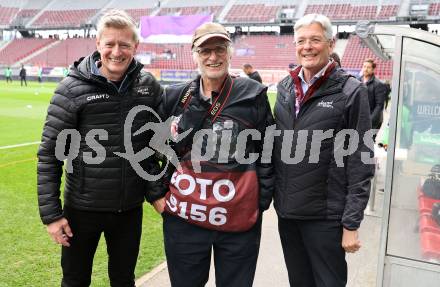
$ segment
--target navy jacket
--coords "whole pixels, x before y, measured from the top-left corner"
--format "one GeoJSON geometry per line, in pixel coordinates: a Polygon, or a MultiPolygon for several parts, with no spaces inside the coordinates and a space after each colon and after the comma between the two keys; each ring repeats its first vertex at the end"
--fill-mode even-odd
{"type": "Polygon", "coordinates": [[[370,187],[370,180],[374,173],[374,164],[364,164],[361,159],[362,151],[366,157],[372,158],[372,152],[365,144],[362,137],[371,127],[368,99],[365,86],[341,70],[336,68],[329,77],[302,106],[296,118],[295,97],[295,89],[292,77],[289,75],[278,84],[278,91],[275,109],[275,120],[278,129],[283,131],[280,136],[275,137],[274,162],[276,178],[275,183],[274,205],[279,217],[303,220],[341,220],[344,227],[350,230],[354,230],[358,228],[363,217],[363,212],[368,202],[370,187]],[[353,153],[338,160],[338,156],[335,157],[335,135],[344,128],[356,131],[359,136],[359,144],[353,153]],[[324,132],[329,136],[320,142],[312,141],[312,137],[318,136],[320,132],[324,132]],[[283,141],[285,146],[285,150],[290,156],[282,156],[283,141]],[[294,159],[289,162],[288,157],[294,159]],[[293,136],[288,135],[293,131],[293,136]]]}

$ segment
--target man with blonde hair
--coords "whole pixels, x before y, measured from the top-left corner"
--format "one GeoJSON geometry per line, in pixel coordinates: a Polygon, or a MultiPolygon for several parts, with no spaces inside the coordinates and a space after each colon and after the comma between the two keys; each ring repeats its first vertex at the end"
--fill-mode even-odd
{"type": "MultiPolygon", "coordinates": [[[[135,23],[124,11],[113,10],[104,14],[99,21],[96,45],[97,51],[86,57],[78,60],[58,86],[49,106],[38,155],[38,199],[40,216],[54,242],[62,245],[61,265],[63,270],[62,286],[90,286],[93,260],[102,233],[106,241],[108,257],[108,271],[111,286],[134,286],[134,272],[139,251],[142,223],[142,205],[146,198],[150,203],[162,197],[167,188],[159,182],[149,182],[140,177],[126,159],[116,155],[127,151],[124,145],[126,133],[130,136],[140,126],[155,119],[152,115],[142,112],[133,120],[136,124],[131,131],[125,131],[125,121],[130,110],[139,104],[156,109],[160,103],[161,87],[151,74],[142,71],[143,65],[134,59],[138,41],[135,23]],[[63,160],[68,157],[64,190],[64,206],[60,200],[60,188],[63,160]],[[70,135],[70,144],[59,144],[66,132],[70,135]],[[64,155],[65,151],[71,153],[76,150],[77,155],[74,159],[64,155]]],[[[150,142],[151,134],[143,133],[132,138],[132,149],[137,153],[150,142]]],[[[143,168],[147,169],[150,174],[159,170],[159,163],[151,157],[141,162],[143,168]]]]}
{"type": "Polygon", "coordinates": [[[344,253],[358,251],[361,246],[357,231],[363,218],[363,212],[368,202],[371,178],[374,171],[374,165],[364,163],[361,159],[361,153],[371,153],[371,148],[367,146],[364,137],[371,127],[366,89],[361,83],[337,67],[336,63],[329,58],[334,46],[331,21],[325,16],[317,14],[308,14],[296,22],[295,27],[296,58],[299,64],[290,74],[279,83],[277,89],[277,98],[274,111],[277,128],[282,130],[282,135],[275,138],[274,152],[275,180],[274,206],[277,211],[280,237],[291,286],[300,287],[344,287],[347,281],[347,266],[344,253]],[[351,135],[359,137],[359,142],[351,146],[351,153],[344,153],[348,141],[352,139],[351,135]],[[305,147],[302,160],[296,161],[298,146],[305,147]],[[351,132],[348,138],[343,132],[351,132]],[[340,132],[345,137],[336,137],[340,132]],[[294,162],[290,157],[295,154],[294,162]]]}

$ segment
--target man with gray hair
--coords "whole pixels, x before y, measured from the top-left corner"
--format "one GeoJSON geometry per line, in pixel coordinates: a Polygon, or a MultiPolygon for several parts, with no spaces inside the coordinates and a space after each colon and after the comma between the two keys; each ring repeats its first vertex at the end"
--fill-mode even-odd
{"type": "Polygon", "coordinates": [[[176,143],[174,147],[181,166],[171,176],[170,190],[163,199],[155,202],[155,207],[163,216],[164,241],[170,280],[173,287],[204,287],[208,280],[211,258],[211,250],[213,251],[216,274],[216,287],[252,287],[260,245],[262,212],[268,208],[271,202],[273,186],[273,175],[271,163],[263,163],[260,159],[248,162],[244,157],[250,158],[250,154],[261,154],[266,127],[274,124],[266,93],[267,88],[258,82],[245,77],[234,78],[228,73],[232,54],[230,36],[222,25],[215,23],[205,23],[195,30],[192,42],[192,52],[193,58],[199,69],[200,75],[188,83],[167,87],[163,99],[164,115],[174,117],[171,127],[171,133],[176,137],[183,133],[191,131],[183,140],[176,143]],[[252,129],[260,135],[246,134],[246,129],[252,129]],[[243,136],[253,138],[245,141],[238,139],[243,136]],[[198,171],[195,167],[196,162],[200,167],[198,171]],[[196,158],[204,152],[203,158],[196,158]]]}
{"type": "Polygon", "coordinates": [[[334,46],[331,22],[325,15],[308,14],[296,22],[294,29],[295,33],[296,57],[298,64],[278,85],[277,97],[274,111],[277,128],[282,131],[282,135],[275,138],[274,152],[275,182],[274,205],[278,215],[280,236],[291,286],[300,287],[341,287],[347,284],[347,267],[345,259],[345,252],[355,252],[361,247],[357,231],[363,218],[363,212],[368,202],[371,178],[374,172],[374,165],[362,162],[365,153],[371,158],[372,139],[368,137],[368,132],[371,128],[367,93],[364,85],[337,67],[335,62],[329,58],[334,46]],[[298,145],[304,146],[305,152],[301,161],[293,163],[289,160],[292,154],[299,153],[298,145]]]}
{"type": "MultiPolygon", "coordinates": [[[[111,286],[135,286],[134,274],[140,243],[143,213],[142,205],[146,198],[150,203],[163,196],[168,187],[158,182],[149,182],[140,177],[125,159],[116,155],[125,152],[128,147],[124,146],[126,135],[130,136],[144,124],[156,119],[146,112],[140,113],[134,118],[132,130],[125,131],[125,123],[127,115],[131,109],[138,105],[144,105],[156,109],[159,105],[162,88],[152,75],[141,70],[144,66],[133,58],[139,43],[135,23],[124,11],[112,10],[102,16],[97,27],[96,51],[90,55],[75,62],[69,73],[58,86],[49,106],[38,155],[38,200],[40,216],[54,242],[62,245],[61,265],[63,270],[62,286],[90,286],[93,260],[102,232],[106,241],[108,257],[108,271],[111,286]],[[60,189],[63,161],[65,157],[68,157],[64,191],[64,206],[60,200],[60,189]],[[70,134],[68,144],[60,144],[62,136],[66,131],[70,134]],[[63,155],[67,152],[78,154],[74,159],[63,155]],[[69,160],[72,168],[69,172],[69,160]]],[[[132,138],[132,149],[137,152],[143,149],[149,142],[152,135],[145,132],[132,138]]],[[[156,158],[150,157],[141,162],[142,167],[152,173],[157,173],[160,168],[156,158]]]]}

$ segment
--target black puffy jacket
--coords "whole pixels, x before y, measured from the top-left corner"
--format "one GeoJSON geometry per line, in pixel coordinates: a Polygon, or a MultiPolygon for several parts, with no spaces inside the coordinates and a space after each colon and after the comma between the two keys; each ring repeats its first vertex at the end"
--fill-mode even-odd
{"type": "MultiPolygon", "coordinates": [[[[270,126],[274,123],[266,92],[266,87],[256,81],[245,78],[234,78],[234,88],[237,92],[229,97],[215,124],[226,119],[237,123],[238,127],[237,133],[246,128],[258,130],[262,136],[260,141],[252,141],[253,143],[248,146],[247,152],[257,153],[261,155],[266,127],[270,126]]],[[[194,81],[197,85],[193,96],[188,106],[188,112],[194,120],[189,119],[187,123],[182,119],[179,124],[183,131],[193,128],[197,126],[204,128],[212,129],[213,125],[209,117],[202,118],[198,115],[204,115],[210,107],[209,103],[201,99],[199,92],[200,86],[200,76],[194,81]],[[201,118],[203,123],[199,122],[201,118]]],[[[272,199],[274,186],[273,187],[274,179],[272,163],[262,163],[260,156],[256,163],[256,171],[259,182],[259,207],[262,211],[267,209],[270,205],[272,199]]],[[[178,103],[182,93],[188,87],[187,83],[166,87],[161,106],[163,109],[162,113],[167,117],[181,114],[182,110],[178,111],[178,103]]],[[[194,142],[190,134],[182,145],[188,147],[194,142]]],[[[235,162],[233,166],[239,167],[235,162]]],[[[237,134],[231,136],[236,138],[237,134]]],[[[179,154],[178,147],[177,154],[179,154]]]]}
{"type": "MultiPolygon", "coordinates": [[[[77,209],[93,211],[125,211],[141,205],[146,198],[150,202],[160,197],[166,192],[166,186],[159,182],[148,182],[138,175],[127,160],[118,156],[114,152],[126,152],[124,144],[124,125],[128,112],[137,105],[143,105],[156,109],[160,103],[161,87],[151,74],[142,71],[142,65],[134,60],[129,66],[126,76],[119,87],[103,77],[92,72],[97,69],[95,63],[101,56],[97,52],[76,62],[69,74],[58,86],[50,103],[38,153],[38,200],[41,219],[46,225],[62,217],[63,213],[60,198],[60,189],[63,161],[56,158],[55,152],[57,137],[63,129],[76,129],[81,137],[80,142],[70,142],[70,147],[74,151],[75,144],[79,144],[78,154],[72,161],[73,172],[65,174],[64,204],[77,209]],[[93,129],[103,129],[108,134],[107,138],[93,137],[99,143],[89,146],[86,142],[86,135],[93,129]],[[105,156],[100,163],[88,164],[83,160],[88,151],[95,159],[100,144],[104,149],[105,156]]],[[[147,132],[134,136],[132,134],[147,122],[158,121],[149,112],[143,111],[138,113],[134,119],[130,136],[134,153],[147,146],[152,134],[147,132]]],[[[150,173],[157,173],[160,168],[154,156],[141,161],[142,168],[150,173]]],[[[67,144],[66,152],[69,148],[67,144]]]]}
{"type": "Polygon", "coordinates": [[[371,126],[367,95],[365,86],[358,81],[341,70],[334,70],[323,84],[302,106],[296,118],[295,115],[295,89],[292,77],[288,76],[279,83],[275,111],[275,121],[279,130],[283,131],[282,135],[275,137],[274,156],[274,162],[276,178],[275,183],[274,205],[279,217],[286,218],[308,220],[341,220],[344,227],[350,230],[354,230],[358,228],[363,217],[363,211],[368,203],[370,186],[370,180],[374,173],[374,164],[364,164],[361,159],[362,152],[365,157],[372,158],[371,150],[364,144],[363,135],[371,126]],[[343,165],[338,166],[334,154],[335,134],[344,129],[351,129],[357,131],[359,138],[359,144],[353,154],[343,158],[343,165]],[[286,163],[288,157],[293,158],[302,153],[300,148],[296,148],[300,133],[308,133],[304,157],[296,162],[286,163]],[[333,130],[333,136],[323,140],[321,145],[311,146],[313,132],[333,130]],[[290,148],[286,145],[287,150],[290,156],[281,156],[283,137],[287,130],[294,131],[293,138],[286,138],[285,143],[293,143],[290,148]]]}

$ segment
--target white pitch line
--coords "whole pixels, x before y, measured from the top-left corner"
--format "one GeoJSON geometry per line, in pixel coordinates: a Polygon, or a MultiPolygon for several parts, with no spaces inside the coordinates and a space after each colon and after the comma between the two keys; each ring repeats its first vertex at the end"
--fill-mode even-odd
{"type": "Polygon", "coordinates": [[[40,144],[41,142],[39,141],[37,142],[31,142],[19,144],[13,145],[4,146],[0,146],[0,150],[5,149],[9,149],[13,148],[26,146],[40,144]]]}

